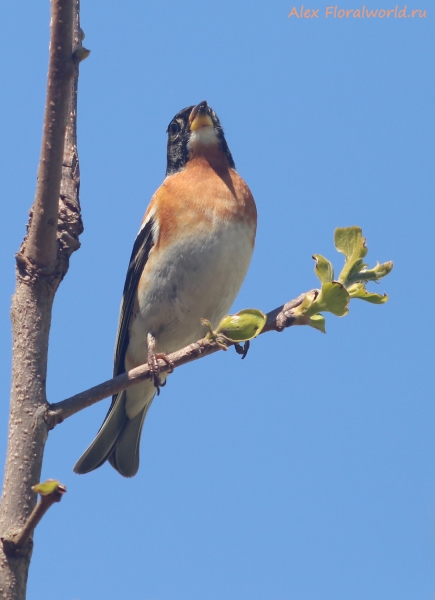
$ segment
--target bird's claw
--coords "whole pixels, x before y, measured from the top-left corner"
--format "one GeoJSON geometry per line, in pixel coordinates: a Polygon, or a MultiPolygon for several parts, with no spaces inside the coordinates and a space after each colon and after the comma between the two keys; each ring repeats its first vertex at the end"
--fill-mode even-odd
{"type": "Polygon", "coordinates": [[[161,394],[160,393],[160,388],[166,386],[166,379],[162,382],[159,376],[160,372],[160,367],[158,363],[159,359],[164,361],[170,368],[167,372],[168,374],[174,371],[175,366],[171,359],[164,353],[155,353],[155,338],[149,333],[147,337],[148,347],[148,357],[147,362],[150,370],[157,395],[161,394]]]}
{"type": "Polygon", "coordinates": [[[242,361],[247,355],[248,351],[250,347],[250,340],[248,340],[244,342],[243,347],[241,344],[237,343],[234,344],[235,349],[237,354],[242,355],[242,361]]]}

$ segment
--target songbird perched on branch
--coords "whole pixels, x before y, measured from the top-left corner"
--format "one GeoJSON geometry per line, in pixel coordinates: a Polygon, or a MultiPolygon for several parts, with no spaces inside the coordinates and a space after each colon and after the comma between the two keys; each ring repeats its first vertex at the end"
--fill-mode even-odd
{"type": "Polygon", "coordinates": [[[74,467],[74,472],[83,474],[99,467],[107,460],[123,476],[132,478],[138,471],[140,437],[145,417],[157,390],[165,383],[167,373],[159,375],[156,357],[167,361],[166,355],[204,337],[205,331],[200,318],[207,318],[214,328],[229,310],[238,293],[247,272],[255,241],[257,216],[254,199],[246,183],[238,174],[218,117],[204,100],[198,105],[185,108],[173,118],[168,127],[167,164],[166,176],[147,209],[133,248],[125,282],[115,350],[114,376],[147,362],[152,369],[154,377],[113,396],[111,407],[95,439],[74,467]]]}

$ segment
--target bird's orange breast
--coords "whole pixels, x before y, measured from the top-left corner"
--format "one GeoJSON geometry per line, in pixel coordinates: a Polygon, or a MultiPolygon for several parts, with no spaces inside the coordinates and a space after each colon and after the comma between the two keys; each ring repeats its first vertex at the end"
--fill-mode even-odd
{"type": "Polygon", "coordinates": [[[199,234],[211,234],[218,227],[244,222],[252,232],[252,244],[254,244],[256,228],[257,214],[255,202],[248,186],[235,170],[229,168],[219,152],[215,157],[202,155],[191,159],[183,170],[166,178],[154,195],[145,215],[144,220],[152,213],[159,230],[156,242],[156,249],[165,247],[180,236],[190,235],[191,232],[199,234]]]}

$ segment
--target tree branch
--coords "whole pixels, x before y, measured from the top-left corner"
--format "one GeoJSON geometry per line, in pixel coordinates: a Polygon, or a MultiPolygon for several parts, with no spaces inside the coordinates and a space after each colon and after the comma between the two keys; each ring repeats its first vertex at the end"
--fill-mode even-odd
{"type": "MultiPolygon", "coordinates": [[[[108,397],[132,386],[139,382],[152,377],[148,364],[144,364],[131,370],[62,401],[47,406],[45,418],[49,428],[53,428],[67,418],[80,411],[108,397]]],[[[296,324],[296,320],[292,313],[293,309],[300,305],[307,295],[314,296],[318,290],[312,290],[279,307],[267,314],[267,321],[261,333],[272,331],[281,332],[286,328],[296,324]]],[[[172,353],[168,356],[175,368],[212,354],[223,349],[221,345],[210,339],[202,339],[178,351],[172,353]]],[[[166,372],[172,368],[162,360],[158,361],[161,372],[166,372]]],[[[235,345],[231,342],[227,342],[228,347],[235,345]]],[[[301,324],[300,319],[297,324],[301,324]]]]}
{"type": "MultiPolygon", "coordinates": [[[[55,503],[60,501],[63,495],[66,491],[66,487],[58,482],[54,482],[54,489],[46,494],[41,492],[40,500],[32,511],[23,527],[8,538],[1,538],[5,554],[11,557],[16,556],[29,540],[34,530],[50,507],[55,503]]],[[[53,480],[49,480],[44,484],[40,484],[34,487],[35,493],[48,484],[53,480]]]]}
{"type": "Polygon", "coordinates": [[[53,268],[57,253],[56,240],[59,196],[62,172],[62,164],[65,135],[70,98],[70,87],[75,68],[72,54],[73,12],[74,3],[70,0],[51,0],[51,33],[49,66],[42,145],[38,173],[37,189],[32,210],[32,218],[23,254],[36,268],[46,272],[53,268]]]}
{"type": "MultiPolygon", "coordinates": [[[[78,237],[82,230],[78,193],[79,189],[79,174],[76,144],[76,104],[78,64],[83,55],[77,54],[82,38],[79,26],[79,0],[52,0],[51,13],[50,56],[42,149],[38,171],[37,189],[26,236],[17,255],[16,288],[12,303],[11,315],[13,335],[13,362],[8,446],[0,511],[0,537],[7,541],[25,527],[36,503],[32,487],[40,478],[44,450],[48,432],[47,424],[42,417],[45,413],[48,342],[53,301],[57,287],[67,271],[71,253],[79,247],[78,237]]],[[[12,558],[0,544],[0,597],[6,600],[25,600],[27,579],[33,544],[31,537],[12,558]]]]}

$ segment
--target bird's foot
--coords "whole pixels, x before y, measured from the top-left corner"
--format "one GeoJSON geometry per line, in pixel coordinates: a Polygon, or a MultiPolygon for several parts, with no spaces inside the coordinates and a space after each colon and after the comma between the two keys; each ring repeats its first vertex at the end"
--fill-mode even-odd
{"type": "Polygon", "coordinates": [[[242,355],[242,360],[246,357],[250,346],[250,341],[248,340],[244,342],[243,347],[240,343],[235,343],[234,347],[237,354],[242,355]]]}
{"type": "Polygon", "coordinates": [[[148,357],[147,362],[151,372],[154,385],[158,396],[160,393],[160,388],[166,386],[166,379],[162,382],[159,376],[160,372],[160,367],[158,363],[159,359],[164,361],[170,368],[166,373],[172,373],[175,367],[174,363],[173,363],[166,353],[155,353],[155,344],[156,344],[154,336],[149,332],[147,338],[148,352],[148,357]]]}

